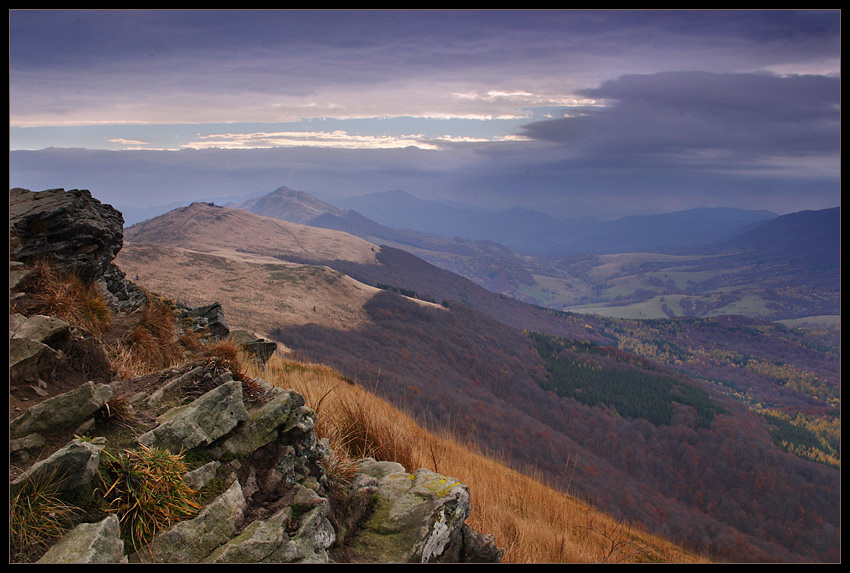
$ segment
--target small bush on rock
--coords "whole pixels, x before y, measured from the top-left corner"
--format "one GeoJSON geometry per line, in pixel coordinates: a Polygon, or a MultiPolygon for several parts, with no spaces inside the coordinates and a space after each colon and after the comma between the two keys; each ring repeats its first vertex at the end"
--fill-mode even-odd
{"type": "Polygon", "coordinates": [[[101,476],[106,489],[103,495],[108,511],[117,513],[121,523],[123,536],[129,538],[136,550],[148,543],[158,532],[183,519],[193,516],[201,508],[197,501],[197,493],[183,482],[182,476],[188,469],[181,455],[159,448],[142,446],[138,448],[125,450],[116,457],[105,451],[106,459],[101,476]]]}

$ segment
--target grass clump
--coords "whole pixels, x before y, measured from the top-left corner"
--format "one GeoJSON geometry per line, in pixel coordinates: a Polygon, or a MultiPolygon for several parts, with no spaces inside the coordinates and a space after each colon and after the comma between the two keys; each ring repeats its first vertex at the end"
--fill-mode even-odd
{"type": "Polygon", "coordinates": [[[137,551],[152,540],[156,533],[183,519],[194,516],[199,511],[198,493],[183,482],[182,476],[188,469],[182,456],[161,448],[152,448],[142,445],[137,448],[124,450],[117,456],[104,452],[107,461],[103,464],[101,476],[105,490],[103,496],[107,511],[117,513],[121,524],[122,535],[129,539],[137,551]]]}
{"type": "Polygon", "coordinates": [[[73,521],[80,513],[79,508],[63,500],[59,492],[59,481],[54,474],[48,474],[28,479],[12,494],[10,501],[10,553],[13,561],[22,562],[29,560],[29,555],[44,550],[50,542],[59,537],[73,525],[73,521]]]}
{"type": "Polygon", "coordinates": [[[15,310],[27,315],[38,314],[52,316],[68,322],[72,326],[88,331],[97,338],[109,329],[112,319],[112,314],[105,299],[94,284],[87,284],[74,273],[62,271],[46,259],[34,263],[27,287],[28,296],[17,303],[15,310]]]}
{"type": "Polygon", "coordinates": [[[175,314],[172,308],[165,300],[148,294],[145,306],[140,310],[132,315],[132,320],[121,337],[113,344],[110,353],[113,366],[123,378],[140,375],[169,367],[179,362],[183,357],[182,347],[175,342],[175,314]]]}

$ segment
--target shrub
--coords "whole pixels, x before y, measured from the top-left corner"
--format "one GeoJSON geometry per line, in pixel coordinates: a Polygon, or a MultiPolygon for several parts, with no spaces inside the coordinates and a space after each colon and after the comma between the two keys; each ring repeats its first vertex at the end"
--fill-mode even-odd
{"type": "Polygon", "coordinates": [[[230,340],[220,340],[212,343],[205,347],[201,353],[204,359],[208,360],[215,361],[220,368],[229,370],[232,374],[235,380],[244,381],[249,378],[242,366],[241,356],[238,344],[230,340]]]}
{"type": "Polygon", "coordinates": [[[111,353],[113,365],[118,372],[124,377],[139,375],[171,366],[182,359],[182,348],[174,341],[175,317],[172,307],[161,299],[148,294],[146,306],[134,315],[134,320],[127,330],[113,346],[111,353]]]}

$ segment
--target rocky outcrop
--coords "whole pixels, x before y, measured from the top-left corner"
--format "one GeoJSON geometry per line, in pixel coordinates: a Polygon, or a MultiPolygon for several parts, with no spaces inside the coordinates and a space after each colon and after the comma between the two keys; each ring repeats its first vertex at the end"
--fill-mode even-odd
{"type": "MultiPolygon", "coordinates": [[[[153,404],[154,427],[136,437],[134,443],[183,453],[198,461],[183,478],[201,491],[228,485],[197,514],[158,534],[148,545],[127,555],[115,556],[115,538],[99,531],[111,530],[112,524],[103,520],[73,529],[40,562],[117,562],[212,563],[441,562],[498,561],[502,556],[494,541],[471,530],[464,522],[470,512],[468,487],[458,481],[421,468],[409,474],[400,464],[362,459],[344,495],[330,496],[331,480],[323,466],[333,455],[325,441],[316,439],[315,413],[296,392],[268,386],[261,378],[252,380],[252,399],[226,370],[213,381],[212,387],[186,404],[173,405],[176,398],[203,378],[204,368],[172,371],[171,377],[129,396],[146,377],[116,382],[107,391],[89,386],[55,398],[11,423],[15,435],[39,433],[48,436],[87,415],[113,393],[123,396],[138,416],[153,404]],[[50,416],[59,404],[76,415],[50,416]],[[169,392],[154,401],[150,396],[171,382],[169,392]]],[[[89,439],[76,438],[45,460],[37,463],[12,483],[13,488],[47,474],[64,476],[60,491],[95,489],[97,468],[111,437],[108,424],[91,428],[89,439]]]]}
{"type": "Polygon", "coordinates": [[[374,507],[358,534],[349,542],[348,551],[358,562],[394,562],[417,563],[450,562],[498,562],[504,552],[497,548],[493,539],[476,533],[464,523],[471,511],[469,490],[467,486],[452,478],[441,475],[423,468],[408,474],[401,464],[365,459],[358,464],[358,469],[368,478],[360,482],[360,487],[375,487],[374,507]]]}
{"type": "Polygon", "coordinates": [[[10,377],[34,382],[48,379],[59,361],[60,355],[70,336],[70,328],[67,322],[51,317],[39,315],[28,317],[19,314],[12,314],[10,319],[9,357],[10,361],[10,377]]]}
{"type": "Polygon", "coordinates": [[[227,337],[230,331],[225,319],[223,310],[220,303],[216,302],[211,304],[197,307],[190,307],[180,306],[177,310],[182,322],[187,325],[187,330],[198,331],[207,330],[213,337],[223,338],[227,337]]]}
{"type": "Polygon", "coordinates": [[[67,192],[63,189],[53,189],[37,192],[16,188],[10,190],[10,233],[12,241],[11,258],[25,263],[40,258],[53,258],[64,271],[73,271],[84,281],[91,283],[103,276],[112,261],[123,245],[123,217],[118,210],[93,198],[88,190],[74,189],[67,192]]]}
{"type": "Polygon", "coordinates": [[[231,340],[238,344],[248,355],[252,356],[261,364],[265,364],[274,353],[277,348],[277,343],[275,342],[260,338],[249,332],[244,330],[235,330],[230,332],[229,336],[231,340]]]}
{"type": "Polygon", "coordinates": [[[46,400],[30,408],[22,415],[10,421],[10,434],[12,438],[18,438],[33,433],[55,430],[57,428],[75,427],[98,411],[108,402],[112,395],[112,390],[110,386],[104,384],[96,385],[90,381],[67,393],[62,394],[46,400]]]}

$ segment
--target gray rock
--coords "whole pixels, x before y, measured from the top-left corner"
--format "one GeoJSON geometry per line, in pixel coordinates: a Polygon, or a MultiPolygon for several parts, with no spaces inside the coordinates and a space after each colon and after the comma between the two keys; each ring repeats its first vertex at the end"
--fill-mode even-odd
{"type": "Polygon", "coordinates": [[[38,434],[34,433],[18,438],[10,439],[10,453],[15,453],[24,450],[30,450],[42,447],[46,443],[44,438],[38,434]]]}
{"type": "Polygon", "coordinates": [[[243,457],[275,440],[281,435],[297,427],[305,431],[314,428],[313,410],[304,407],[304,398],[298,393],[277,388],[272,388],[269,392],[273,395],[267,402],[250,414],[248,421],[235,432],[214,449],[220,454],[227,453],[239,457],[243,457]]]}
{"type": "Polygon", "coordinates": [[[48,432],[59,428],[74,427],[99,410],[112,397],[112,391],[109,385],[103,384],[96,385],[90,381],[73,390],[46,400],[32,407],[23,414],[10,422],[10,431],[11,437],[20,437],[33,433],[48,432]]]}
{"type": "Polygon", "coordinates": [[[328,563],[327,549],[332,546],[336,538],[334,530],[328,518],[330,508],[329,501],[307,488],[296,486],[298,488],[291,505],[280,509],[269,520],[255,520],[242,533],[214,551],[205,561],[212,563],[328,563]]]}
{"type": "Polygon", "coordinates": [[[274,353],[277,348],[277,343],[261,339],[256,339],[245,342],[240,345],[248,354],[261,364],[265,364],[274,353]]]}
{"type": "Polygon", "coordinates": [[[424,469],[417,470],[411,474],[397,471],[391,464],[367,463],[371,470],[379,470],[377,500],[374,511],[364,525],[363,529],[351,540],[350,551],[356,561],[424,563],[440,561],[451,542],[460,536],[460,529],[471,511],[468,487],[458,481],[424,469]]]}
{"type": "Polygon", "coordinates": [[[69,444],[57,451],[49,457],[36,463],[12,482],[10,487],[13,491],[17,491],[28,481],[36,483],[43,479],[51,477],[57,481],[59,491],[67,491],[90,483],[97,471],[103,446],[94,442],[77,439],[73,439],[69,444]]]}
{"type": "Polygon", "coordinates": [[[195,331],[208,330],[214,337],[223,338],[227,337],[230,331],[226,323],[223,310],[220,303],[216,302],[208,305],[198,307],[178,308],[178,311],[184,319],[190,323],[190,328],[195,331]]]}
{"type": "Polygon", "coordinates": [[[123,217],[118,210],[93,198],[88,190],[74,190],[54,189],[37,192],[16,188],[10,190],[10,233],[15,239],[10,257],[25,263],[43,257],[55,258],[58,267],[65,271],[73,271],[85,282],[92,283],[102,276],[123,245],[123,217]]]}
{"type": "Polygon", "coordinates": [[[221,464],[220,462],[214,460],[198,468],[183,475],[183,480],[185,484],[196,491],[201,489],[208,484],[211,480],[215,478],[217,471],[221,464]]]}
{"type": "Polygon", "coordinates": [[[157,418],[158,426],[152,430],[138,437],[137,442],[148,447],[157,446],[166,448],[174,452],[179,452],[210,444],[236,427],[238,423],[248,420],[249,415],[243,403],[241,382],[231,381],[214,388],[187,405],[172,408],[157,418]]]}
{"type": "Polygon", "coordinates": [[[126,278],[126,274],[117,267],[114,263],[110,263],[102,277],[95,282],[104,295],[113,311],[124,312],[132,312],[141,309],[147,303],[147,295],[144,290],[133,282],[126,278]]]}
{"type": "Polygon", "coordinates": [[[50,377],[58,363],[58,356],[56,350],[36,340],[11,336],[9,342],[9,352],[10,378],[16,380],[35,380],[50,377]]]}
{"type": "Polygon", "coordinates": [[[115,514],[111,514],[100,522],[79,524],[54,545],[36,562],[39,563],[127,563],[128,559],[124,552],[124,544],[120,537],[119,520],[115,514]]]}
{"type": "Polygon", "coordinates": [[[295,547],[289,548],[289,536],[287,531],[292,515],[292,509],[287,506],[280,510],[268,520],[255,520],[239,535],[218,548],[208,557],[203,561],[209,563],[256,563],[291,562],[296,556],[295,547]]]}
{"type": "Polygon", "coordinates": [[[25,280],[32,274],[32,267],[27,267],[19,261],[10,261],[9,282],[9,286],[10,292],[17,291],[21,286],[25,284],[25,280]]]}
{"type": "Polygon", "coordinates": [[[13,328],[10,327],[10,333],[13,338],[18,338],[34,340],[54,348],[59,348],[67,341],[70,335],[70,325],[66,322],[58,318],[41,315],[33,315],[20,322],[13,328]]]}
{"type": "Polygon", "coordinates": [[[149,546],[141,550],[137,555],[142,561],[152,558],[155,563],[199,563],[231,538],[243,517],[245,509],[245,502],[239,482],[235,481],[230,488],[201,511],[197,517],[178,523],[170,529],[156,536],[149,546]]]}
{"type": "Polygon", "coordinates": [[[504,554],[504,549],[498,547],[493,536],[489,534],[485,535],[474,531],[468,524],[464,523],[461,529],[462,538],[458,548],[458,556],[452,561],[468,563],[496,563],[500,562],[504,554]]]}

